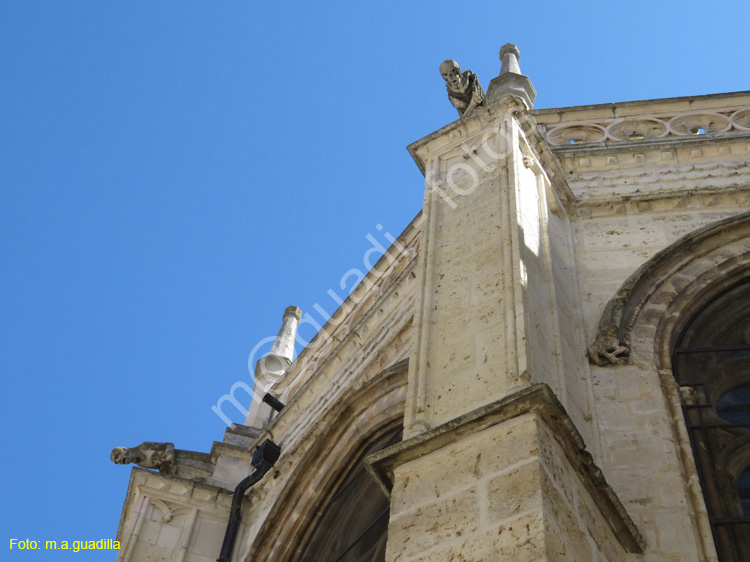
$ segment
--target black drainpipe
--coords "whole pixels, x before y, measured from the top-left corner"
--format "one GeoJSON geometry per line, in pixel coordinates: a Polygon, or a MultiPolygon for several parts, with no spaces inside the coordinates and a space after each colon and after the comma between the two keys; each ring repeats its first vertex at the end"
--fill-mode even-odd
{"type": "MultiPolygon", "coordinates": [[[[235,489],[230,510],[230,515],[220,555],[216,562],[231,562],[231,556],[241,519],[242,501],[248,489],[260,480],[276,462],[280,455],[280,447],[267,438],[262,444],[258,446],[252,457],[251,464],[255,469],[253,473],[241,481],[235,489]]],[[[278,412],[286,406],[268,392],[262,400],[278,412]]]]}
{"type": "Polygon", "coordinates": [[[242,501],[248,489],[260,480],[276,462],[280,455],[280,447],[267,438],[257,449],[254,453],[251,463],[255,471],[239,483],[235,489],[230,510],[230,514],[220,555],[216,562],[230,562],[232,552],[237,535],[241,518],[242,501]]]}

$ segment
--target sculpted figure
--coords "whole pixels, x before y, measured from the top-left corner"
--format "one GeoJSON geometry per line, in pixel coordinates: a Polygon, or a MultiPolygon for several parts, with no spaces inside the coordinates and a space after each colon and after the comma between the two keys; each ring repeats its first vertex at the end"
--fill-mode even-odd
{"type": "Polygon", "coordinates": [[[485,94],[480,84],[477,76],[470,70],[462,72],[457,62],[449,59],[440,64],[439,70],[446,82],[446,87],[449,99],[452,104],[457,110],[460,117],[467,117],[475,107],[483,105],[485,98],[485,94]]]}
{"type": "Polygon", "coordinates": [[[133,463],[144,468],[155,469],[170,475],[174,474],[175,466],[175,452],[174,445],[170,443],[145,442],[135,447],[127,448],[121,447],[117,447],[112,450],[110,458],[113,463],[118,464],[128,464],[133,463]]]}
{"type": "Polygon", "coordinates": [[[589,362],[599,366],[622,365],[628,363],[630,352],[629,346],[619,338],[622,320],[629,293],[626,291],[621,294],[619,293],[607,303],[596,332],[595,340],[588,350],[589,362]]]}
{"type": "Polygon", "coordinates": [[[629,355],[629,349],[620,342],[616,337],[598,337],[590,347],[588,351],[589,358],[592,363],[599,366],[616,365],[624,365],[629,355]]]}

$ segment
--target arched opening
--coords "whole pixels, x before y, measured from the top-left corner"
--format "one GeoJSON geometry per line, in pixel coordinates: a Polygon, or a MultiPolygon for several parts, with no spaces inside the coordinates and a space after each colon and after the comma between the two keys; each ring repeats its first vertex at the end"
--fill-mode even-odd
{"type": "Polygon", "coordinates": [[[384,560],[385,532],[388,523],[389,501],[370,474],[364,472],[363,458],[400,439],[403,420],[408,359],[404,359],[381,372],[340,402],[337,408],[320,418],[304,456],[295,466],[259,531],[244,560],[271,560],[282,562],[334,561],[339,557],[341,562],[378,562],[384,560]]]}
{"type": "MultiPolygon", "coordinates": [[[[672,434],[681,466],[685,495],[703,556],[712,560],[719,545],[718,535],[739,535],[739,544],[747,540],[747,523],[730,517],[745,517],[739,492],[740,476],[750,467],[749,442],[739,437],[749,430],[745,427],[726,427],[730,422],[719,415],[715,407],[723,394],[750,382],[747,374],[750,355],[745,347],[750,341],[750,211],[708,225],[686,235],[648,260],[626,280],[606,306],[589,352],[590,362],[602,366],[631,364],[658,375],[671,421],[672,434]],[[721,512],[712,511],[711,502],[729,509],[721,512]],[[713,437],[719,434],[731,441],[731,446],[713,437]],[[729,467],[730,473],[715,471],[716,465],[729,467]],[[719,490],[729,498],[718,503],[719,490]],[[706,478],[707,474],[717,476],[710,483],[706,478]]],[[[750,555],[746,558],[721,558],[725,560],[750,560],[750,555]]]]}
{"type": "Polygon", "coordinates": [[[605,307],[593,342],[589,350],[590,361],[597,365],[636,363],[653,363],[657,369],[669,368],[672,348],[686,317],[693,317],[695,309],[749,276],[750,264],[750,211],[715,223],[690,233],[655,255],[640,267],[625,281],[605,307]]]}
{"type": "Polygon", "coordinates": [[[367,445],[354,466],[345,477],[325,507],[297,562],[384,562],[390,503],[389,499],[366,469],[363,459],[372,454],[401,441],[403,429],[400,424],[373,437],[367,445]]]}
{"type": "Polygon", "coordinates": [[[722,562],[740,562],[750,560],[750,277],[746,276],[732,286],[713,296],[695,310],[683,324],[672,350],[672,371],[683,397],[683,411],[719,557],[722,562]]]}

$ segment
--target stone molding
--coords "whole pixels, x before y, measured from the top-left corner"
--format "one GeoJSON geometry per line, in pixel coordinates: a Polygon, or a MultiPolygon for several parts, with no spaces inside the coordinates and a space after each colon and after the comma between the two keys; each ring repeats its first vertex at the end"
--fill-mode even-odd
{"type": "Polygon", "coordinates": [[[564,408],[548,385],[541,383],[524,387],[512,394],[370,456],[365,464],[386,493],[390,495],[393,484],[395,468],[490,427],[526,413],[537,412],[551,428],[555,428],[555,436],[564,449],[568,460],[576,470],[588,492],[599,507],[600,511],[626,551],[636,553],[644,552],[645,544],[639,532],[614,491],[607,483],[601,470],[594,462],[580,434],[564,408]]]}
{"type": "Polygon", "coordinates": [[[743,271],[750,266],[750,211],[720,221],[688,234],[658,253],[638,268],[623,284],[606,306],[599,323],[594,341],[589,349],[589,360],[596,365],[623,365],[633,360],[633,340],[635,334],[641,359],[650,363],[655,362],[658,369],[670,368],[669,342],[678,318],[686,315],[678,309],[666,315],[667,309],[688,286],[697,282],[703,290],[718,279],[732,277],[732,271],[743,271]],[[642,323],[640,330],[636,329],[636,322],[642,323]]]}
{"type": "MultiPolygon", "coordinates": [[[[679,197],[687,201],[694,195],[706,200],[706,206],[721,206],[727,197],[747,196],[750,192],[750,170],[746,164],[750,154],[750,134],[741,136],[714,138],[676,138],[667,143],[649,143],[637,146],[633,144],[587,149],[555,150],[568,184],[575,196],[575,203],[569,214],[577,214],[593,205],[603,205],[620,202],[654,202],[665,212],[673,208],[658,201],[679,197]]],[[[672,207],[678,209],[685,206],[684,201],[672,207]]],[[[730,203],[731,208],[738,206],[730,203]]]]}
{"type": "Polygon", "coordinates": [[[661,193],[653,192],[601,196],[580,200],[570,214],[576,218],[615,217],[650,212],[666,213],[688,209],[739,209],[750,208],[750,184],[742,187],[731,186],[721,190],[711,187],[682,187],[661,193]]]}
{"type": "Polygon", "coordinates": [[[452,150],[462,143],[473,145],[481,142],[483,135],[489,136],[499,131],[499,127],[509,116],[519,114],[527,114],[526,109],[521,101],[512,97],[507,97],[488,108],[477,108],[469,118],[457,120],[410,144],[407,149],[424,175],[430,160],[444,152],[452,150]]]}
{"type": "MultiPolygon", "coordinates": [[[[534,118],[519,99],[511,96],[502,99],[487,107],[477,108],[470,118],[457,120],[426,136],[410,144],[407,148],[423,175],[427,175],[428,166],[433,167],[433,159],[444,160],[460,154],[467,158],[470,153],[476,155],[478,151],[500,133],[504,121],[510,118],[517,120],[528,151],[532,158],[541,164],[541,172],[554,191],[551,199],[559,200],[566,211],[570,209],[575,198],[568,184],[563,170],[557,157],[539,129],[534,118]]],[[[466,164],[473,167],[472,161],[468,158],[466,164]]],[[[441,179],[433,176],[432,181],[441,179]]],[[[487,162],[492,165],[498,162],[487,162]]]]}

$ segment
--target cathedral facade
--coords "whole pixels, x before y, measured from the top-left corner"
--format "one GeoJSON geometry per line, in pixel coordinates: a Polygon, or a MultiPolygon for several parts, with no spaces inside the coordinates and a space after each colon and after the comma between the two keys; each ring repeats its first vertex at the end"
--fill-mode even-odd
{"type": "MultiPolygon", "coordinates": [[[[750,560],[750,118],[750,92],[534,110],[535,89],[520,69],[518,49],[508,44],[501,51],[502,69],[484,91],[476,76],[448,60],[439,67],[460,118],[407,147],[425,177],[424,207],[389,247],[311,342],[293,360],[292,351],[301,311],[288,307],[271,353],[257,363],[253,402],[244,425],[233,424],[208,453],[177,450],[165,442],[112,451],[115,463],[134,463],[119,528],[119,561],[246,562],[308,562],[741,561],[750,560]]],[[[243,398],[234,392],[216,403],[217,414],[243,398]]]]}

